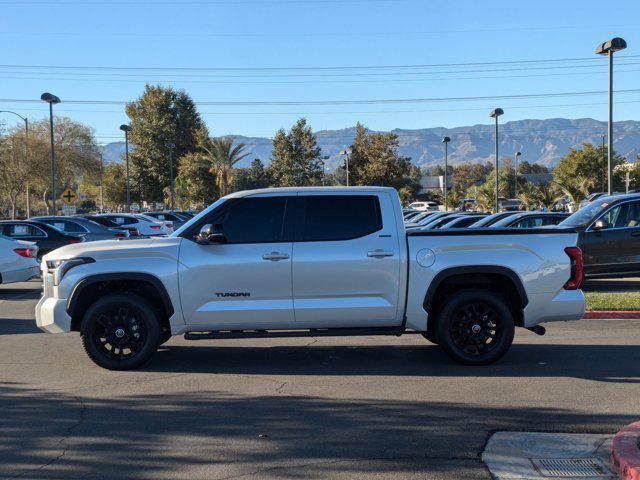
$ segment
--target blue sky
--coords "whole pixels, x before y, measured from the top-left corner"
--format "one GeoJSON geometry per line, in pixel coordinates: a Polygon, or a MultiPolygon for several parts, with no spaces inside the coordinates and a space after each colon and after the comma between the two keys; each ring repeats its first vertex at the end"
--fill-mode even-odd
{"type": "MultiPolygon", "coordinates": [[[[640,1],[619,0],[612,9],[601,1],[553,1],[301,0],[1,0],[0,39],[3,45],[0,110],[11,109],[35,119],[45,116],[45,103],[13,103],[6,100],[38,99],[43,91],[52,91],[64,101],[55,111],[92,125],[101,144],[120,139],[119,125],[127,120],[122,103],[138,97],[146,81],[184,88],[195,100],[212,134],[273,135],[276,129],[289,126],[299,117],[304,115],[315,130],[344,128],[360,121],[371,129],[450,127],[489,122],[488,111],[498,105],[505,110],[504,121],[529,118],[588,117],[605,120],[607,111],[605,95],[468,100],[463,98],[477,97],[601,91],[607,88],[607,60],[593,54],[597,43],[616,35],[625,38],[630,48],[619,54],[615,89],[640,89],[640,1]],[[370,104],[238,105],[234,102],[290,102],[435,99],[456,97],[463,100],[370,104]],[[65,101],[112,101],[116,104],[70,103],[65,101]],[[316,67],[373,67],[385,68],[323,68],[316,67]],[[563,60],[537,64],[537,60],[563,60]],[[232,102],[225,105],[200,103],[232,102]]],[[[640,91],[616,95],[615,120],[639,119],[640,91]]]]}

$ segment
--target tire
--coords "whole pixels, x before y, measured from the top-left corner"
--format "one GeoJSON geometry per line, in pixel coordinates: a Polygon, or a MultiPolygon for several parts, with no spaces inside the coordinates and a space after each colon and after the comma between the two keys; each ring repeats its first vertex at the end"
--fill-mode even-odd
{"type": "Polygon", "coordinates": [[[427,331],[427,332],[422,333],[423,337],[430,342],[437,345],[438,343],[438,341],[436,337],[435,332],[431,331],[427,331]]]}
{"type": "Polygon", "coordinates": [[[506,354],[512,344],[515,332],[515,326],[512,314],[503,299],[492,293],[485,291],[468,290],[456,294],[449,299],[439,314],[436,326],[436,334],[439,344],[452,359],[459,363],[470,365],[486,365],[496,362],[506,354]]]}
{"type": "Polygon", "coordinates": [[[160,334],[160,338],[158,344],[159,346],[162,345],[172,338],[172,335],[170,329],[165,330],[162,330],[160,334]]]}
{"type": "Polygon", "coordinates": [[[91,360],[99,366],[111,370],[128,370],[137,368],[145,364],[156,351],[160,341],[160,324],[152,307],[143,299],[133,294],[113,293],[101,297],[90,306],[83,317],[80,331],[83,348],[91,360]]]}

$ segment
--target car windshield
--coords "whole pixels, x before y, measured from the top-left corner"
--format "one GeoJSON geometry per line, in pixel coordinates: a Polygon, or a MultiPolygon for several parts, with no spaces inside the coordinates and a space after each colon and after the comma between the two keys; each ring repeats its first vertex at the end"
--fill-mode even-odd
{"type": "Polygon", "coordinates": [[[583,207],[561,222],[560,222],[559,226],[570,227],[580,227],[585,226],[599,213],[611,203],[612,199],[611,197],[602,197],[583,207]]]}

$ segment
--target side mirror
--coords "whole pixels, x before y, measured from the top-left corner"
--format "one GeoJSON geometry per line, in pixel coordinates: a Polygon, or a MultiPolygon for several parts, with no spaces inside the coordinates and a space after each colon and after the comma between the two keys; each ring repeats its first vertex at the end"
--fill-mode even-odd
{"type": "Polygon", "coordinates": [[[227,240],[223,233],[216,231],[213,225],[207,224],[202,227],[199,234],[196,237],[196,242],[202,245],[223,244],[227,242],[227,240]]]}
{"type": "Polygon", "coordinates": [[[606,229],[606,225],[604,221],[602,220],[597,220],[594,224],[592,228],[595,231],[599,231],[605,229],[606,229]]]}

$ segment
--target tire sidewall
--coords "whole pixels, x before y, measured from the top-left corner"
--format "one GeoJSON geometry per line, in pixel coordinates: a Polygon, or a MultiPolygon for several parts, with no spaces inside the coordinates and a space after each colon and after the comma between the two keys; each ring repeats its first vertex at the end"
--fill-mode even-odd
{"type": "Polygon", "coordinates": [[[160,325],[156,314],[147,301],[137,295],[121,293],[108,294],[94,302],[87,310],[82,320],[80,332],[84,349],[93,362],[102,367],[111,370],[125,370],[137,368],[145,364],[157,349],[160,339],[160,325]],[[116,359],[110,358],[104,354],[99,347],[94,344],[91,337],[92,330],[98,317],[102,312],[112,309],[117,306],[125,306],[134,311],[139,318],[145,325],[147,333],[146,340],[142,348],[132,357],[124,359],[116,359]]]}
{"type": "Polygon", "coordinates": [[[506,354],[513,342],[515,331],[513,316],[503,299],[497,295],[486,291],[466,291],[456,294],[448,300],[438,316],[436,327],[436,337],[440,345],[451,358],[460,363],[468,365],[486,365],[496,362],[506,354]],[[503,332],[495,347],[488,353],[481,355],[471,355],[461,350],[452,340],[450,330],[450,325],[457,310],[464,305],[470,303],[483,303],[494,309],[500,318],[503,332]]]}

